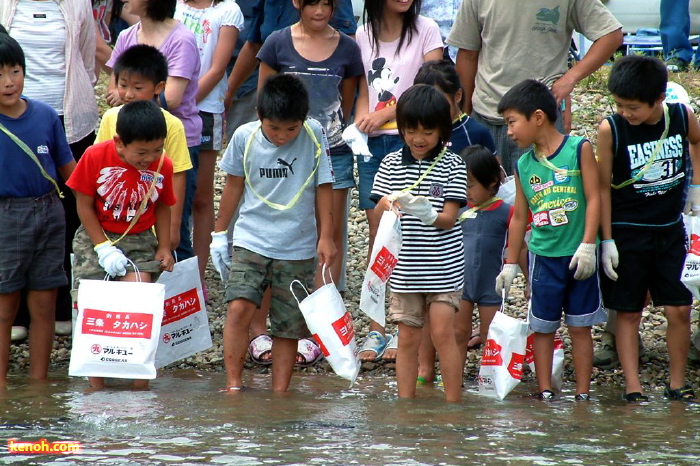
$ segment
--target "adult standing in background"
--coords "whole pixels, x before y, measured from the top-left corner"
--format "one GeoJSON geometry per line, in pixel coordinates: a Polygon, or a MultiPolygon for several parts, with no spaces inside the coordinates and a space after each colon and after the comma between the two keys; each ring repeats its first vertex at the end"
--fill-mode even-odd
{"type": "MultiPolygon", "coordinates": [[[[24,93],[27,97],[44,102],[57,111],[63,124],[71,151],[76,161],[80,159],[85,149],[93,143],[99,116],[94,90],[95,79],[95,25],[90,0],[1,0],[0,5],[0,22],[23,48],[25,54],[27,71],[25,79],[24,93]]],[[[70,191],[60,180],[59,185],[65,196],[62,201],[66,217],[66,245],[65,268],[69,278],[71,273],[70,258],[73,237],[80,223],[77,213],[75,199],[70,191]]],[[[56,333],[64,335],[71,334],[72,303],[70,296],[70,285],[58,289],[56,312],[56,333]]],[[[28,316],[26,308],[23,304],[18,314],[21,322],[22,316],[28,316]]]]}
{"type": "Polygon", "coordinates": [[[696,47],[695,54],[689,39],[690,29],[690,0],[660,0],[660,33],[664,57],[668,71],[673,72],[687,71],[691,64],[695,70],[700,69],[700,47],[696,47]]]}
{"type": "MultiPolygon", "coordinates": [[[[507,127],[496,109],[501,97],[514,85],[527,78],[541,80],[550,87],[558,103],[566,102],[577,83],[600,68],[622,43],[621,25],[599,0],[544,0],[535,3],[510,0],[463,0],[452,30],[447,40],[448,44],[459,49],[456,62],[457,70],[464,89],[463,110],[488,128],[495,140],[498,154],[506,171],[512,175],[514,164],[525,149],[519,149],[507,134],[507,127]],[[581,32],[594,43],[583,58],[567,71],[567,59],[573,30],[581,32]]],[[[558,130],[568,132],[561,114],[558,120],[558,130]]]]}

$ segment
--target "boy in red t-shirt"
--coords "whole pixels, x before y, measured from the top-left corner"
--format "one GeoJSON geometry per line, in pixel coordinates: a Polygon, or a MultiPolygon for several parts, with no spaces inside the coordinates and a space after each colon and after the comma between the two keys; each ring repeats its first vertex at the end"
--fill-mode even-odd
{"type": "MultiPolygon", "coordinates": [[[[89,147],[66,184],[74,190],[81,224],[73,240],[74,258],[74,290],[81,279],[102,279],[105,275],[126,281],[153,281],[162,270],[172,271],[173,259],[170,250],[170,208],[176,201],[172,185],[173,165],[163,153],[164,140],[167,133],[166,122],[160,109],[151,101],[136,101],[123,106],[119,113],[116,126],[116,134],[113,139],[89,147]],[[155,225],[155,235],[151,230],[155,225]]],[[[92,388],[104,388],[104,378],[89,378],[92,388]]],[[[149,380],[134,380],[134,388],[147,388],[149,380]]]]}

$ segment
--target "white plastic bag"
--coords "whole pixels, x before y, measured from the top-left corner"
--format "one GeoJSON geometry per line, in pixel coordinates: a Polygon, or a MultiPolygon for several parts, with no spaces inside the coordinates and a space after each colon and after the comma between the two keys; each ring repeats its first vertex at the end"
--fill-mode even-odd
{"type": "Polygon", "coordinates": [[[700,291],[698,287],[700,286],[700,217],[689,215],[683,215],[688,237],[688,249],[681,276],[681,281],[692,293],[695,299],[700,299],[700,291]]]}
{"type": "Polygon", "coordinates": [[[385,211],[381,217],[368,266],[362,286],[359,308],[370,318],[383,327],[385,326],[385,294],[386,284],[397,262],[402,242],[401,225],[398,217],[394,211],[385,211]]]}
{"type": "Polygon", "coordinates": [[[163,272],[157,282],[165,285],[165,294],[164,313],[155,360],[155,367],[159,368],[212,347],[212,342],[207,313],[199,272],[197,257],[193,257],[175,264],[172,272],[163,272]]]}
{"type": "Polygon", "coordinates": [[[527,322],[505,315],[501,310],[495,314],[489,329],[486,343],[483,350],[482,359],[478,378],[479,394],[503,400],[508,393],[521,381],[522,377],[528,327],[527,322]]]}
{"type": "Polygon", "coordinates": [[[325,274],[326,270],[325,265],[322,271],[324,279],[324,285],[308,295],[300,302],[295,293],[293,288],[296,283],[306,291],[303,284],[297,279],[290,284],[290,291],[297,301],[309,329],[325,357],[337,375],[346,379],[350,380],[352,387],[360,369],[360,364],[355,337],[354,323],[351,315],[346,309],[341,296],[331,278],[330,284],[325,282],[325,274]]]}
{"type": "MultiPolygon", "coordinates": [[[[562,389],[564,369],[564,358],[565,360],[564,344],[558,331],[554,334],[554,346],[551,383],[553,388],[559,393],[562,389]]],[[[534,353],[534,332],[530,331],[527,338],[527,343],[525,357],[525,362],[529,367],[533,374],[535,374],[534,353]]]]}
{"type": "Polygon", "coordinates": [[[153,379],[157,376],[154,363],[164,306],[164,288],[163,284],[136,282],[87,280],[81,280],[78,289],[78,316],[72,341],[72,347],[69,371],[69,376],[85,376],[142,379],[153,379]]]}
{"type": "Polygon", "coordinates": [[[515,201],[516,191],[515,180],[513,175],[506,177],[503,182],[500,186],[497,195],[500,198],[507,204],[513,205],[515,201]]]}

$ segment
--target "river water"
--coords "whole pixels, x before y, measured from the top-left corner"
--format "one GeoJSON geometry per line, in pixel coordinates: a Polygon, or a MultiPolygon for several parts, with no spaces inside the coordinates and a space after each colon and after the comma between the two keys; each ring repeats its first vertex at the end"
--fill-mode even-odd
{"type": "Polygon", "coordinates": [[[573,402],[573,392],[566,392],[554,402],[545,403],[531,398],[535,382],[521,384],[502,403],[480,397],[475,383],[468,384],[461,404],[446,404],[438,387],[419,387],[418,399],[398,401],[394,377],[361,376],[350,390],[345,381],[331,375],[294,375],[290,393],[278,395],[269,391],[270,376],[247,374],[245,391],[229,394],[217,392],[224,384],[224,375],[191,371],[169,372],[152,382],[150,391],[133,391],[117,380],[116,387],[100,392],[88,392],[86,381],[53,373],[49,383],[28,385],[25,378],[12,378],[9,387],[0,393],[0,464],[130,464],[347,465],[695,465],[700,464],[700,405],[666,401],[660,392],[651,391],[651,403],[630,405],[620,400],[620,389],[594,387],[592,402],[573,402]],[[8,439],[20,441],[79,441],[83,446],[80,454],[58,455],[27,455],[7,453],[8,439]]]}

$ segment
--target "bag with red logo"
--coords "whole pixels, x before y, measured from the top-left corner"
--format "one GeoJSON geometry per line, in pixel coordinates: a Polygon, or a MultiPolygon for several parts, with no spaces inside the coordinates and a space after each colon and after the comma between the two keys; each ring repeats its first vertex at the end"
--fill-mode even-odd
{"type": "Polygon", "coordinates": [[[375,238],[369,263],[362,286],[359,308],[371,319],[383,327],[385,323],[385,292],[386,284],[397,262],[402,242],[401,225],[398,217],[394,211],[385,211],[382,215],[375,238]]]}
{"type": "Polygon", "coordinates": [[[77,300],[78,308],[78,315],[73,336],[69,372],[69,376],[84,376],[141,379],[153,379],[157,376],[154,363],[164,306],[164,285],[155,283],[90,280],[83,280],[79,283],[77,300]]]}
{"type": "Polygon", "coordinates": [[[197,258],[193,257],[175,264],[172,272],[163,272],[157,282],[165,285],[165,310],[161,327],[155,361],[156,368],[161,368],[171,363],[188,357],[211,347],[212,342],[205,302],[200,278],[197,258]]]}
{"type": "MultiPolygon", "coordinates": [[[[551,380],[552,386],[558,393],[562,389],[564,369],[564,358],[565,360],[564,344],[559,333],[555,331],[554,340],[554,348],[552,366],[552,375],[551,380]]],[[[534,354],[534,332],[530,331],[527,338],[527,344],[525,356],[525,362],[529,367],[533,374],[535,373],[534,354]]]]}
{"type": "Polygon", "coordinates": [[[522,377],[528,329],[527,322],[508,316],[499,310],[495,315],[489,329],[486,343],[483,350],[482,359],[478,378],[479,394],[503,400],[508,393],[521,381],[522,377]]]}
{"type": "Polygon", "coordinates": [[[693,294],[696,299],[700,299],[700,292],[698,288],[700,285],[700,216],[683,215],[688,237],[688,249],[681,276],[681,281],[693,294]]]}
{"type": "Polygon", "coordinates": [[[360,369],[360,364],[355,337],[354,323],[351,315],[346,309],[341,296],[331,278],[330,283],[326,283],[325,279],[326,269],[325,264],[322,271],[324,285],[300,301],[293,290],[294,285],[297,284],[307,291],[303,284],[297,280],[293,281],[290,285],[290,291],[297,301],[309,329],[325,357],[337,375],[346,379],[350,380],[352,387],[360,369]]]}

